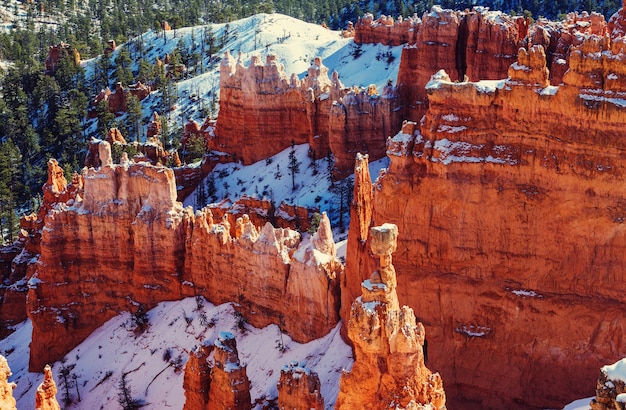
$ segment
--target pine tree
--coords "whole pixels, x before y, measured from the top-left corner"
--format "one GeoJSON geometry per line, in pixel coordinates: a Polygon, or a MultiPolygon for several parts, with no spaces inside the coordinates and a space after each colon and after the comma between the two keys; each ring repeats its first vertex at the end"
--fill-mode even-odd
{"type": "Polygon", "coordinates": [[[127,101],[128,125],[129,136],[132,136],[133,141],[140,140],[142,136],[141,133],[141,122],[143,114],[141,105],[138,99],[135,95],[129,94],[127,101]]]}
{"type": "Polygon", "coordinates": [[[132,61],[130,57],[130,53],[126,47],[122,47],[119,51],[117,56],[115,60],[116,67],[115,72],[116,81],[120,83],[124,86],[127,86],[133,83],[133,77],[131,69],[132,61]]]}
{"type": "Polygon", "coordinates": [[[289,162],[288,167],[290,174],[292,178],[292,190],[296,190],[295,179],[295,175],[299,173],[300,171],[301,162],[297,159],[295,151],[295,143],[292,138],[291,145],[291,149],[289,155],[289,162]]]}

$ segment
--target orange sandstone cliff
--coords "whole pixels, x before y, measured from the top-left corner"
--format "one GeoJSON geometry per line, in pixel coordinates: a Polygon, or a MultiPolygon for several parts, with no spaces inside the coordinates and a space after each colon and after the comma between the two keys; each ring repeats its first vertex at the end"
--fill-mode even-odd
{"type": "MultiPolygon", "coordinates": [[[[620,204],[626,203],[626,193],[620,188],[624,182],[624,138],[626,77],[622,65],[623,39],[591,36],[570,53],[570,68],[561,87],[550,86],[545,54],[541,46],[519,51],[518,61],[509,68],[509,80],[456,83],[443,71],[428,82],[429,108],[421,124],[406,123],[401,132],[388,142],[389,170],[378,178],[373,190],[372,221],[376,224],[389,221],[408,234],[400,237],[394,262],[398,270],[398,296],[401,302],[413,307],[428,330],[429,362],[441,372],[452,407],[475,408],[512,408],[559,407],[584,394],[597,377],[596,368],[625,356],[626,348],[621,336],[624,325],[624,253],[626,246],[626,215],[620,204]]],[[[352,276],[345,280],[353,284],[362,279],[352,276]]],[[[355,261],[348,256],[348,268],[355,261]]]]}
{"type": "Polygon", "coordinates": [[[356,152],[368,153],[376,160],[384,156],[386,138],[398,131],[400,120],[396,111],[397,99],[394,88],[388,85],[380,94],[373,85],[366,89],[345,90],[335,72],[329,79],[328,70],[318,57],[314,60],[303,81],[293,74],[289,78],[274,55],[268,55],[264,65],[258,57],[253,57],[248,67],[244,67],[243,62],[226,53],[220,67],[220,112],[214,135],[210,143],[211,149],[228,153],[245,164],[253,163],[273,155],[290,146],[292,140],[297,144],[308,143],[314,156],[319,159],[332,152],[335,158],[334,173],[336,177],[346,177],[350,172],[356,152]]]}
{"type": "Polygon", "coordinates": [[[362,282],[362,296],[358,297],[352,305],[348,325],[348,334],[354,345],[355,353],[355,361],[350,372],[344,372],[340,380],[340,389],[335,409],[379,409],[386,408],[407,409],[445,409],[446,400],[441,378],[438,373],[431,373],[424,363],[425,330],[423,325],[417,322],[412,309],[406,306],[400,307],[396,291],[396,275],[391,256],[397,247],[398,227],[392,224],[384,224],[370,229],[372,253],[379,258],[378,269],[371,274],[370,278],[362,282]]]}
{"type": "Polygon", "coordinates": [[[168,168],[141,163],[131,163],[123,157],[122,164],[112,164],[110,144],[101,141],[99,149],[101,168],[85,170],[83,194],[70,202],[53,205],[45,216],[41,237],[41,253],[28,280],[27,312],[33,324],[30,369],[36,371],[49,362],[59,359],[103,323],[120,312],[153,307],[157,302],[201,294],[214,303],[238,301],[242,312],[251,324],[258,326],[276,323],[295,340],[304,342],[326,335],[339,321],[339,275],[344,268],[336,257],[328,219],[323,215],[319,233],[310,240],[304,241],[299,233],[286,228],[275,228],[268,224],[256,227],[248,218],[240,217],[237,236],[231,236],[230,222],[214,220],[209,208],[195,212],[177,202],[173,171],[168,168]]]}

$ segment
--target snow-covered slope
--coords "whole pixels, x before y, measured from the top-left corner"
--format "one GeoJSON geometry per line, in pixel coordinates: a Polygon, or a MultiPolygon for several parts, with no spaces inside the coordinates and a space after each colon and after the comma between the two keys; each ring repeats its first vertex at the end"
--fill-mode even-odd
{"type": "MultiPolygon", "coordinates": [[[[237,163],[218,164],[204,181],[204,189],[208,196],[206,203],[198,203],[198,188],[184,202],[184,206],[191,206],[197,209],[207,203],[218,202],[225,198],[237,199],[244,195],[269,199],[277,206],[283,201],[287,203],[313,209],[317,209],[328,214],[335,232],[335,240],[345,239],[349,219],[349,198],[352,193],[353,176],[330,184],[328,159],[324,158],[315,161],[316,167],[308,154],[308,144],[294,146],[294,154],[299,166],[300,172],[295,174],[295,190],[292,185],[292,179],[289,169],[291,147],[271,157],[248,166],[237,163]],[[340,213],[343,209],[343,226],[340,226],[340,213]]],[[[388,166],[388,159],[384,158],[370,163],[370,174],[374,180],[381,169],[388,166]]]]}
{"type": "MultiPolygon", "coordinates": [[[[284,66],[287,74],[296,73],[302,78],[315,57],[322,57],[324,63],[331,71],[337,71],[343,84],[348,87],[374,84],[381,89],[389,80],[396,81],[402,46],[392,47],[377,45],[356,46],[352,39],[344,39],[339,31],[333,31],[316,24],[308,23],[288,16],[276,14],[260,14],[226,24],[215,24],[185,28],[164,32],[150,31],[130,41],[143,43],[146,61],[154,63],[157,58],[163,59],[177,47],[186,49],[190,54],[202,52],[201,42],[206,29],[211,29],[218,45],[226,37],[225,45],[210,58],[205,54],[203,58],[204,74],[198,69],[191,78],[178,82],[177,87],[179,98],[174,109],[169,115],[172,126],[180,126],[190,119],[205,121],[201,110],[219,95],[219,62],[225,51],[230,51],[235,57],[241,52],[242,61],[247,65],[254,54],[263,57],[268,54],[275,54],[284,66]]],[[[149,118],[153,111],[161,112],[159,92],[154,92],[142,102],[144,118],[149,118]]],[[[98,58],[83,61],[87,79],[93,77],[98,58]]],[[[129,47],[129,43],[120,46],[110,55],[113,63],[122,47],[129,47]]],[[[95,132],[95,122],[91,121],[90,133],[95,132]]],[[[138,68],[135,62],[134,71],[138,68]]]]}
{"type": "MultiPolygon", "coordinates": [[[[118,402],[119,385],[122,373],[130,372],[127,377],[133,398],[146,403],[144,409],[182,409],[185,401],[183,386],[184,366],[191,348],[205,340],[213,343],[220,331],[231,331],[236,337],[240,360],[247,365],[247,374],[252,384],[251,395],[253,402],[257,399],[271,399],[277,396],[276,386],[282,367],[292,361],[302,362],[319,375],[327,408],[332,408],[336,399],[342,369],[349,369],[352,363],[351,350],[341,339],[338,326],[325,337],[305,344],[298,344],[283,334],[282,341],[287,350],[280,349],[281,336],[278,327],[273,325],[258,330],[246,323],[244,332],[239,329],[237,316],[231,304],[214,306],[202,298],[190,298],[177,302],[165,302],[148,312],[149,325],[146,331],[140,334],[135,333],[131,315],[127,313],[115,317],[99,328],[86,340],[65,356],[65,363],[58,362],[53,365],[53,374],[59,390],[57,398],[62,404],[64,389],[61,374],[62,366],[70,369],[70,381],[75,375],[78,386],[70,389],[71,404],[61,406],[65,409],[120,409],[118,402]]],[[[41,373],[28,373],[27,368],[31,330],[30,321],[18,325],[14,333],[0,342],[0,353],[5,355],[13,372],[11,379],[18,384],[14,392],[18,409],[34,409],[35,391],[43,377],[41,373]]]]}

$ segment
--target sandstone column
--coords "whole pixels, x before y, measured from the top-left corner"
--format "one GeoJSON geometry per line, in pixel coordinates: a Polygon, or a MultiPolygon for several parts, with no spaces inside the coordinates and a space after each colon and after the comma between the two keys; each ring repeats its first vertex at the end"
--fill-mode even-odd
{"type": "Polygon", "coordinates": [[[354,345],[355,351],[355,361],[351,371],[343,374],[340,381],[340,390],[335,409],[373,409],[390,408],[419,409],[429,406],[439,409],[445,409],[445,394],[439,374],[431,372],[424,364],[423,346],[425,338],[424,326],[416,320],[412,309],[406,306],[399,307],[396,289],[396,276],[391,257],[396,248],[398,232],[397,225],[386,224],[370,229],[371,252],[379,258],[379,269],[373,272],[368,280],[362,281],[362,296],[357,298],[352,305],[348,327],[348,334],[354,345]]]}

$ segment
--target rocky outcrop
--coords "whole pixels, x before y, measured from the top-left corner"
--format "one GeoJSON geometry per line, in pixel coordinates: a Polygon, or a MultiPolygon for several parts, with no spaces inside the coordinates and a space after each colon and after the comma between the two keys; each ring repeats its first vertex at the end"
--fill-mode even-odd
{"type": "Polygon", "coordinates": [[[396,46],[408,43],[413,44],[416,40],[416,35],[419,30],[421,22],[417,15],[404,19],[400,16],[396,21],[393,17],[383,15],[375,20],[373,14],[367,13],[357,21],[354,27],[354,33],[353,35],[355,44],[380,44],[392,46],[396,46]]]}
{"type": "Polygon", "coordinates": [[[96,118],[97,114],[96,107],[101,101],[105,101],[108,103],[109,111],[117,115],[121,115],[127,111],[127,106],[128,96],[131,95],[135,96],[140,101],[146,98],[152,90],[149,86],[145,85],[140,82],[125,87],[119,82],[115,85],[115,90],[113,91],[108,87],[102,90],[95,98],[89,110],[88,114],[90,118],[96,118]]]}
{"type": "Polygon", "coordinates": [[[54,46],[50,46],[48,53],[46,57],[45,62],[46,73],[51,75],[55,73],[58,67],[60,58],[69,57],[71,62],[75,64],[75,65],[79,65],[81,60],[79,52],[74,48],[67,44],[62,42],[54,46]]]}
{"type": "MultiPolygon", "coordinates": [[[[345,274],[341,276],[340,286],[341,294],[341,309],[340,314],[346,324],[349,318],[352,303],[361,293],[361,283],[367,278],[368,272],[371,272],[370,266],[374,266],[367,243],[372,217],[372,182],[369,171],[369,156],[358,153],[356,157],[354,172],[354,186],[352,200],[350,207],[350,220],[346,253],[346,259],[345,274]]],[[[347,333],[347,326],[342,326],[341,332],[343,338],[346,342],[351,343],[347,333]]]]}
{"type": "Polygon", "coordinates": [[[202,410],[206,409],[208,400],[211,381],[210,377],[211,369],[208,359],[214,348],[212,345],[204,344],[200,345],[196,345],[189,354],[189,358],[185,367],[183,385],[184,392],[186,400],[183,410],[202,410]]]}
{"type": "Polygon", "coordinates": [[[225,216],[230,226],[230,233],[232,237],[239,238],[242,231],[242,223],[245,225],[243,218],[244,216],[258,229],[262,228],[268,222],[274,226],[280,228],[288,228],[300,232],[305,232],[309,230],[312,216],[320,210],[318,209],[309,209],[302,207],[281,202],[277,209],[269,199],[261,199],[244,195],[232,203],[228,198],[217,203],[206,205],[210,211],[214,220],[222,220],[225,216]]]}
{"type": "Polygon", "coordinates": [[[483,408],[559,407],[582,395],[597,376],[595,369],[626,354],[620,335],[623,327],[624,291],[623,268],[626,241],[621,204],[626,202],[626,194],[620,188],[625,177],[623,125],[626,121],[620,39],[591,36],[570,52],[570,69],[559,88],[548,84],[545,54],[540,46],[519,52],[518,61],[510,67],[509,80],[456,83],[444,73],[437,74],[427,86],[430,107],[420,124],[408,123],[387,145],[391,164],[373,190],[373,223],[392,222],[409,234],[400,238],[394,262],[398,271],[398,295],[401,302],[414,307],[429,328],[429,363],[437,367],[446,381],[446,390],[452,406],[473,403],[483,408]]]}
{"type": "Polygon", "coordinates": [[[301,89],[301,81],[294,75],[288,77],[283,68],[274,55],[268,55],[264,64],[257,55],[252,57],[249,67],[245,68],[241,60],[236,61],[227,51],[220,65],[220,112],[212,148],[221,151],[233,154],[245,164],[250,164],[271,156],[289,147],[291,140],[298,144],[308,143],[319,152],[327,152],[328,138],[326,133],[314,141],[312,132],[314,119],[309,116],[306,106],[313,103],[301,89]]]}
{"type": "Polygon", "coordinates": [[[103,323],[120,312],[152,307],[158,302],[201,294],[215,304],[237,301],[243,314],[251,324],[262,327],[275,322],[296,341],[304,342],[326,335],[339,321],[339,278],[344,266],[335,258],[330,242],[328,220],[321,218],[325,227],[316,242],[302,240],[300,233],[266,224],[259,230],[244,216],[236,228],[237,236],[232,236],[228,220],[216,221],[208,208],[194,212],[177,202],[173,170],[143,163],[132,163],[123,157],[122,164],[113,164],[109,143],[101,142],[99,148],[100,168],[85,170],[83,193],[70,203],[56,203],[44,217],[45,225],[41,232],[41,253],[28,278],[27,312],[33,324],[30,369],[34,371],[61,357],[103,323]]]}
{"type": "Polygon", "coordinates": [[[376,160],[384,156],[384,140],[397,131],[396,96],[393,86],[385,87],[381,96],[373,85],[366,90],[359,89],[351,90],[344,89],[335,72],[329,80],[328,71],[319,58],[315,59],[305,78],[301,82],[294,73],[289,78],[274,55],[268,55],[264,65],[258,57],[253,57],[248,68],[244,67],[241,60],[236,61],[228,52],[222,61],[220,69],[220,112],[214,136],[210,145],[212,149],[230,154],[245,164],[253,163],[273,155],[289,147],[292,141],[296,144],[309,143],[314,158],[320,158],[332,151],[335,160],[334,176],[343,177],[350,173],[355,150],[368,153],[376,160]]]}
{"type": "Polygon", "coordinates": [[[590,401],[590,408],[593,410],[606,410],[619,409],[623,408],[626,400],[626,363],[623,359],[614,364],[602,367],[598,378],[595,397],[590,401]]]}
{"type": "Polygon", "coordinates": [[[220,410],[224,409],[239,410],[247,410],[252,409],[250,393],[250,382],[246,373],[246,364],[240,363],[234,335],[229,332],[220,332],[218,337],[215,342],[214,361],[214,365],[211,370],[210,377],[210,390],[206,410],[220,410]]]}
{"type": "Polygon", "coordinates": [[[398,233],[398,227],[392,224],[385,224],[370,229],[372,253],[379,258],[378,270],[374,271],[368,279],[362,282],[362,296],[358,297],[352,305],[348,327],[348,334],[354,345],[355,361],[350,372],[344,372],[340,380],[340,389],[335,409],[378,409],[387,408],[418,409],[445,409],[446,400],[441,378],[438,373],[431,373],[424,363],[424,353],[425,331],[423,325],[416,320],[412,309],[406,306],[400,307],[396,292],[397,282],[391,254],[396,250],[398,233]]]}
{"type": "Polygon", "coordinates": [[[397,82],[399,96],[403,109],[403,119],[419,121],[429,106],[425,86],[432,75],[441,69],[445,70],[453,81],[463,81],[467,75],[468,80],[499,79],[506,78],[509,65],[516,60],[517,51],[526,35],[529,23],[521,17],[512,17],[500,12],[494,12],[482,7],[476,7],[471,11],[456,11],[442,9],[435,5],[430,12],[424,14],[415,42],[411,43],[403,49],[397,82]]]}
{"type": "Polygon", "coordinates": [[[278,409],[283,410],[324,410],[324,399],[321,393],[321,386],[319,378],[317,374],[297,362],[291,362],[282,368],[279,381],[277,386],[278,392],[278,409]]]}
{"type": "Polygon", "coordinates": [[[50,366],[46,365],[44,369],[44,380],[38,387],[36,391],[36,399],[35,410],[61,410],[56,398],[57,387],[52,375],[52,371],[50,366]]]}
{"type": "Polygon", "coordinates": [[[13,391],[17,384],[7,381],[12,374],[5,357],[0,354],[0,408],[7,410],[16,410],[16,401],[13,395],[13,391]]]}
{"type": "Polygon", "coordinates": [[[579,46],[585,38],[591,35],[605,36],[607,33],[607,25],[603,15],[596,13],[590,13],[584,12],[580,14],[576,13],[569,13],[564,21],[552,22],[545,19],[540,19],[534,24],[529,29],[528,35],[525,41],[528,47],[535,45],[539,45],[543,46],[547,57],[547,66],[550,72],[550,80],[552,85],[561,85],[563,77],[569,68],[569,55],[570,51],[573,46],[579,46]]]}
{"type": "Polygon", "coordinates": [[[329,126],[330,139],[329,143],[334,159],[333,176],[338,179],[344,178],[351,173],[355,155],[359,152],[368,154],[374,159],[384,158],[385,144],[388,137],[396,133],[399,121],[397,117],[398,113],[395,109],[397,102],[395,88],[390,85],[385,86],[380,95],[375,86],[371,85],[368,89],[358,89],[349,91],[342,99],[333,103],[330,113],[329,126]]]}

